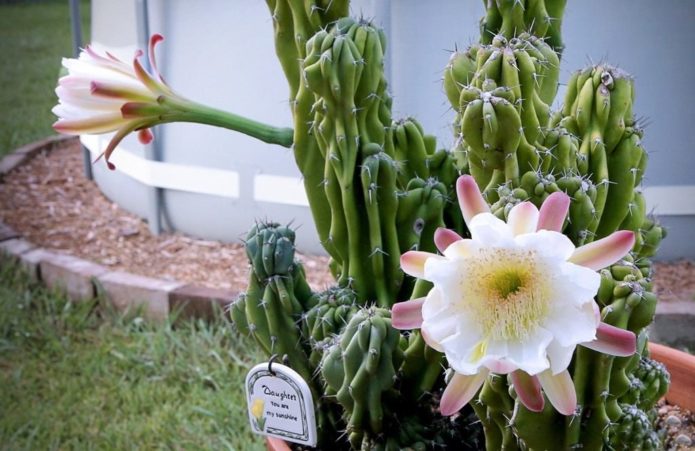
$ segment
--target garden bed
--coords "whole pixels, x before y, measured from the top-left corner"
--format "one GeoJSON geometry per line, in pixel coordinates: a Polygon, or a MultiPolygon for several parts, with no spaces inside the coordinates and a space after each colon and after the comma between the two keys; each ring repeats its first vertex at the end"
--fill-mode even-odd
{"type": "MultiPolygon", "coordinates": [[[[70,254],[105,266],[111,269],[167,280],[200,284],[215,288],[243,291],[247,283],[248,264],[243,245],[190,238],[180,233],[166,233],[153,236],[145,222],[135,215],[125,211],[105,197],[94,182],[86,179],[83,172],[82,155],[77,141],[71,140],[57,145],[50,152],[42,152],[4,177],[4,183],[0,184],[0,219],[32,243],[44,248],[70,254]]],[[[299,254],[298,258],[304,263],[309,282],[314,289],[322,289],[333,282],[327,268],[328,258],[321,256],[313,256],[299,254]]]]}
{"type": "MultiPolygon", "coordinates": [[[[0,186],[0,219],[33,243],[44,248],[65,252],[103,265],[109,268],[161,279],[201,284],[211,287],[241,291],[246,288],[248,267],[243,245],[191,238],[179,233],[151,234],[146,224],[137,216],[125,211],[105,197],[94,182],[87,180],[83,174],[82,155],[77,141],[68,141],[54,147],[52,151],[39,153],[35,158],[8,174],[0,186]]],[[[660,301],[695,301],[695,265],[691,261],[656,262],[654,280],[660,301]]],[[[309,282],[314,289],[322,289],[332,284],[327,257],[298,254],[304,264],[309,282]]]]}

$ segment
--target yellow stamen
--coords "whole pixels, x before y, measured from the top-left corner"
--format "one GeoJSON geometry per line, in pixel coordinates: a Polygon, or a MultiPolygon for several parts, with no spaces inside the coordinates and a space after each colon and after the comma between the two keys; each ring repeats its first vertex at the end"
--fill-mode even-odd
{"type": "MultiPolygon", "coordinates": [[[[461,277],[459,284],[463,295],[459,302],[460,308],[468,310],[482,327],[485,339],[503,340],[522,339],[532,333],[540,324],[548,314],[550,298],[550,288],[544,263],[534,251],[521,249],[486,248],[481,250],[474,256],[461,262],[461,277]]],[[[484,352],[487,344],[483,347],[480,342],[473,353],[484,352]]]]}

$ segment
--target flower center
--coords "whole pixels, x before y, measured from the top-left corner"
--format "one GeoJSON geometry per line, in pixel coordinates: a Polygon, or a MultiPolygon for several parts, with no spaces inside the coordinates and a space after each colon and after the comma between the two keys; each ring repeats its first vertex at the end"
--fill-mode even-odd
{"type": "Polygon", "coordinates": [[[473,257],[463,260],[461,264],[459,284],[462,296],[458,303],[461,309],[466,309],[475,319],[476,323],[481,325],[485,339],[502,340],[518,340],[528,336],[540,325],[548,314],[550,297],[550,286],[545,265],[535,251],[523,249],[483,248],[473,257]]]}

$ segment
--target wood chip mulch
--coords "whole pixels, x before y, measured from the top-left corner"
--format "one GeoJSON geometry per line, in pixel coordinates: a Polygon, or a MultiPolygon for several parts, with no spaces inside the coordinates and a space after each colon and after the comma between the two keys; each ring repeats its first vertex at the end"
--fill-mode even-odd
{"type": "MultiPolygon", "coordinates": [[[[125,211],[105,197],[94,182],[84,178],[82,156],[78,142],[68,142],[47,153],[40,153],[28,163],[6,175],[0,187],[0,219],[36,245],[49,249],[64,252],[92,261],[110,268],[155,278],[201,284],[210,287],[242,291],[247,286],[248,262],[242,245],[197,239],[178,233],[167,233],[156,236],[151,234],[146,223],[135,215],[125,211]]],[[[314,289],[323,289],[332,284],[326,257],[299,254],[298,258],[304,263],[309,282],[314,289]]]]}
{"type": "MultiPolygon", "coordinates": [[[[83,174],[82,157],[78,142],[68,142],[47,153],[41,153],[28,163],[7,175],[0,187],[0,219],[19,232],[36,245],[69,253],[115,269],[157,278],[202,284],[207,286],[242,291],[246,285],[248,266],[242,245],[197,239],[178,233],[168,233],[157,236],[152,235],[144,221],[119,207],[104,196],[94,182],[86,180],[83,174]]],[[[656,262],[654,280],[661,300],[695,300],[695,266],[692,261],[656,262]]],[[[333,284],[327,265],[328,259],[322,256],[298,255],[304,264],[310,284],[316,289],[323,289],[333,284]]]]}

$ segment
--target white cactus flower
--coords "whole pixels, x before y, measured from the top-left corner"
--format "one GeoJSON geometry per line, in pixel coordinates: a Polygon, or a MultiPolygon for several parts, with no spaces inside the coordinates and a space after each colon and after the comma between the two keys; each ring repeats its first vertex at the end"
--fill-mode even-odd
{"type": "Polygon", "coordinates": [[[576,394],[567,368],[577,344],[614,355],[632,355],[636,350],[634,333],[601,323],[594,299],[600,285],[600,276],[596,271],[622,258],[634,245],[634,234],[629,231],[619,231],[606,238],[578,248],[560,231],[569,207],[569,197],[563,193],[553,193],[539,210],[530,202],[520,203],[511,210],[506,223],[491,214],[473,178],[463,175],[457,182],[457,192],[462,212],[471,234],[471,239],[463,239],[452,230],[438,229],[434,240],[443,255],[414,251],[404,253],[400,264],[407,274],[430,281],[434,286],[426,297],[396,304],[392,313],[394,327],[402,329],[419,328],[428,345],[444,354],[455,373],[442,397],[440,408],[443,415],[454,414],[470,401],[490,373],[509,374],[522,403],[532,411],[541,411],[545,405],[541,387],[554,407],[564,415],[571,415],[576,409],[576,394]]]}

